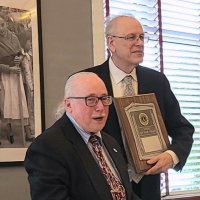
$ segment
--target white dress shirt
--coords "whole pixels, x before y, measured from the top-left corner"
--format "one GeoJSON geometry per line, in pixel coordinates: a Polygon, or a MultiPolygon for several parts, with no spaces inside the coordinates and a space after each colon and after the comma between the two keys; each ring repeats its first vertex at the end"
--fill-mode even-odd
{"type": "Polygon", "coordinates": [[[118,68],[116,67],[111,58],[109,60],[109,67],[111,80],[112,84],[113,92],[114,97],[122,97],[124,93],[125,89],[125,85],[122,80],[128,75],[131,75],[133,79],[132,78],[133,83],[132,84],[134,88],[134,92],[137,96],[138,92],[138,85],[136,73],[136,69],[134,68],[132,72],[129,74],[128,74],[124,72],[118,68]]]}

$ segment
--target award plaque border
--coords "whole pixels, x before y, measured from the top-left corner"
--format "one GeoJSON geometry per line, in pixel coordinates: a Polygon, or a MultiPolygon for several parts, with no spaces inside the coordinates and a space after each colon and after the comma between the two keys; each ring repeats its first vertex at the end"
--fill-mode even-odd
{"type": "MultiPolygon", "coordinates": [[[[141,173],[147,171],[152,165],[147,164],[146,160],[150,159],[150,158],[163,152],[169,147],[169,140],[167,132],[160,110],[156,97],[154,93],[150,93],[148,94],[137,95],[130,97],[118,97],[114,98],[114,103],[117,113],[119,119],[123,130],[125,142],[126,142],[129,153],[130,153],[131,161],[134,166],[136,172],[141,173]],[[160,144],[160,149],[156,150],[152,150],[152,152],[145,153],[144,149],[141,144],[143,138],[142,134],[138,134],[137,127],[137,123],[139,123],[141,127],[143,123],[143,126],[147,125],[145,121],[148,116],[144,113],[148,113],[148,112],[152,113],[153,125],[154,123],[153,129],[149,128],[153,133],[156,132],[155,136],[156,135],[160,144]],[[134,110],[138,111],[143,110],[138,116],[136,120],[135,118],[134,114],[134,110]],[[144,117],[144,123],[136,122],[140,116],[144,117]]],[[[154,140],[153,135],[151,140],[154,140]]],[[[151,136],[149,134],[149,139],[151,136]]],[[[148,139],[147,144],[148,146],[148,139]]]]}

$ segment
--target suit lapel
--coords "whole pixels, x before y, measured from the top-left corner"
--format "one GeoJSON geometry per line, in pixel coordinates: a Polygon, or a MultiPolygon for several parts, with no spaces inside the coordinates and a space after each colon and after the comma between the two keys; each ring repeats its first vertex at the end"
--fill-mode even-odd
{"type": "Polygon", "coordinates": [[[149,77],[146,76],[145,73],[142,72],[144,71],[142,66],[138,65],[140,66],[137,66],[136,71],[138,82],[138,94],[140,94],[149,93],[150,91],[148,89],[149,85],[150,86],[148,82],[146,81],[149,80],[149,77]]]}
{"type": "Polygon", "coordinates": [[[73,145],[74,149],[77,153],[80,159],[84,166],[85,170],[89,177],[89,178],[94,186],[95,189],[100,199],[104,200],[112,198],[110,193],[108,185],[106,180],[101,172],[99,167],[95,161],[92,155],[84,141],[80,135],[76,130],[73,125],[70,121],[65,115],[64,117],[65,119],[63,125],[63,130],[68,141],[69,139],[73,145]]]}
{"type": "Polygon", "coordinates": [[[109,60],[108,60],[102,64],[100,68],[98,68],[98,74],[99,76],[104,82],[108,91],[108,94],[112,96],[113,96],[113,92],[111,80],[110,76],[109,65],[109,60]]]}

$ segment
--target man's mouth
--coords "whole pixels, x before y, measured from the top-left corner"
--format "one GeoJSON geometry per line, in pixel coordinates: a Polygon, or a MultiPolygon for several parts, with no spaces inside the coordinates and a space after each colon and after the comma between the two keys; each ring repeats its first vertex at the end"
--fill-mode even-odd
{"type": "Polygon", "coordinates": [[[98,117],[93,117],[94,120],[101,121],[104,119],[104,116],[96,116],[98,117]]]}
{"type": "Polygon", "coordinates": [[[139,54],[143,54],[143,51],[134,51],[131,53],[139,54]]]}

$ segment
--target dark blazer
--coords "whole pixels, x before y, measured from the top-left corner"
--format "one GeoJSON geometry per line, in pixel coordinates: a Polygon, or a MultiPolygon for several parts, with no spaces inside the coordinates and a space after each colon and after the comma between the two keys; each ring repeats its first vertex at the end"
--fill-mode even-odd
{"type": "MultiPolygon", "coordinates": [[[[190,152],[192,145],[193,141],[192,136],[194,131],[194,127],[181,115],[179,104],[176,98],[170,88],[169,82],[164,74],[148,68],[139,65],[136,69],[136,72],[138,80],[138,93],[141,94],[151,93],[155,93],[162,115],[165,124],[169,135],[172,139],[172,143],[169,149],[176,153],[180,161],[179,164],[174,168],[177,170],[181,170],[185,163],[190,152]]],[[[138,194],[142,197],[143,200],[160,200],[160,179],[159,175],[149,175],[151,176],[146,176],[141,180],[139,184],[134,184],[134,188],[138,194]]],[[[113,103],[110,107],[108,119],[105,127],[103,130],[114,137],[118,142],[123,150],[123,147],[120,128],[114,104],[113,103]]],[[[109,64],[108,60],[101,65],[83,70],[84,71],[88,71],[96,73],[104,82],[107,88],[109,95],[113,95],[112,85],[111,82],[109,68],[109,64]]],[[[125,152],[123,151],[123,152],[125,156],[125,152]]]]}
{"type": "MultiPolygon", "coordinates": [[[[112,200],[112,199],[107,182],[84,141],[66,115],[62,115],[64,116],[51,127],[38,136],[30,146],[27,151],[24,163],[26,169],[29,175],[28,177],[30,185],[32,200],[112,200]]],[[[141,200],[132,192],[131,183],[129,182],[126,164],[120,152],[120,148],[116,141],[110,136],[102,132],[102,139],[118,170],[127,193],[127,200],[141,200]]]]}

